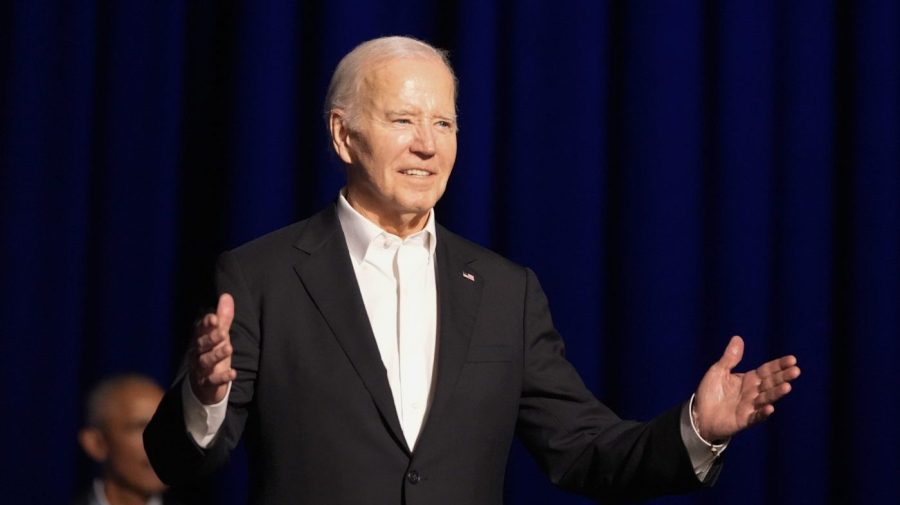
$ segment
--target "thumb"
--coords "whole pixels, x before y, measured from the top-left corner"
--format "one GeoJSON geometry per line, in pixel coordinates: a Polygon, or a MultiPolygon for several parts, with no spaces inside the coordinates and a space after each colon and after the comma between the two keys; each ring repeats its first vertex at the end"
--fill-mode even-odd
{"type": "Polygon", "coordinates": [[[223,293],[219,298],[216,314],[219,324],[219,328],[223,329],[227,332],[230,328],[234,317],[234,301],[232,296],[227,293],[223,293]]]}
{"type": "Polygon", "coordinates": [[[720,365],[730,372],[742,359],[744,350],[744,340],[739,336],[733,336],[730,341],[718,363],[720,365]]]}

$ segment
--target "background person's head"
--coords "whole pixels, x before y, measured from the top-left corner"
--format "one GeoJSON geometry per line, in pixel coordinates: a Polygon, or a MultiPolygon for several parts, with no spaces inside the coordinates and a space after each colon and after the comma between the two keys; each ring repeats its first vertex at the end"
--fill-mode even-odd
{"type": "Polygon", "coordinates": [[[144,450],[142,434],[163,396],[163,391],[153,380],[140,375],[132,374],[113,377],[100,382],[89,393],[86,404],[86,421],[78,436],[80,444],[88,456],[102,466],[102,478],[108,498],[111,494],[126,494],[147,497],[161,493],[165,488],[151,467],[144,450]]]}

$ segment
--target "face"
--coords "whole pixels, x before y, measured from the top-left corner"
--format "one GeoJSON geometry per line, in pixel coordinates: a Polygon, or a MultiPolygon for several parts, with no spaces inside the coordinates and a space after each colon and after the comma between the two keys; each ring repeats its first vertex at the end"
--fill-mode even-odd
{"type": "Polygon", "coordinates": [[[142,434],[161,400],[163,393],[161,389],[151,384],[133,383],[124,385],[110,394],[101,431],[105,441],[106,455],[104,463],[105,477],[119,485],[148,496],[162,492],[166,488],[156,475],[151,466],[144,450],[142,434]]]}
{"type": "Polygon", "coordinates": [[[330,121],[336,152],[348,166],[348,196],[351,204],[364,215],[387,230],[399,223],[419,222],[422,227],[429,211],[442,196],[456,157],[456,121],[453,77],[440,59],[411,58],[390,60],[376,65],[366,71],[358,103],[358,120],[351,131],[341,113],[333,113],[330,121]]]}

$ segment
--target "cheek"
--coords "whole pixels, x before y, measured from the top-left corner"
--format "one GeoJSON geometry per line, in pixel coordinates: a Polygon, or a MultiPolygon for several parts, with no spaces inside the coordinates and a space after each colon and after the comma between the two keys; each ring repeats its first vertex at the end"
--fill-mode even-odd
{"type": "Polygon", "coordinates": [[[384,144],[385,148],[385,157],[400,163],[410,155],[410,147],[414,140],[412,134],[408,133],[399,133],[384,144]]]}
{"type": "Polygon", "coordinates": [[[454,165],[457,153],[457,146],[455,137],[448,140],[443,150],[443,157],[447,175],[448,176],[454,165]]]}
{"type": "Polygon", "coordinates": [[[450,168],[452,168],[454,164],[457,153],[457,146],[456,139],[455,136],[451,142],[451,145],[449,149],[450,155],[449,153],[448,157],[450,168]]]}
{"type": "Polygon", "coordinates": [[[362,151],[365,157],[364,163],[366,171],[376,178],[382,178],[392,171],[394,166],[402,163],[402,161],[408,153],[410,144],[412,141],[412,135],[407,133],[397,133],[396,135],[386,136],[369,145],[367,149],[362,151]]]}
{"type": "Polygon", "coordinates": [[[133,446],[124,444],[118,444],[115,448],[111,448],[107,462],[111,469],[117,474],[126,478],[133,479],[135,474],[138,463],[141,454],[136,452],[133,446]]]}
{"type": "Polygon", "coordinates": [[[141,436],[125,436],[119,445],[119,455],[123,460],[131,463],[142,460],[145,456],[142,438],[141,436]]]}

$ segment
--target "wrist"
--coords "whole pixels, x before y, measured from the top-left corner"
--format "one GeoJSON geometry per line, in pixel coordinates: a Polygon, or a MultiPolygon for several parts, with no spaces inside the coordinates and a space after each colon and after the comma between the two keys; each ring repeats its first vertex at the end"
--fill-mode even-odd
{"type": "Polygon", "coordinates": [[[720,438],[711,433],[706,430],[706,427],[699,414],[699,400],[695,393],[691,398],[689,408],[691,425],[695,433],[702,442],[710,447],[721,446],[727,443],[729,437],[720,438]]]}
{"type": "Polygon", "coordinates": [[[217,386],[208,385],[204,387],[198,384],[198,381],[194,378],[192,374],[189,374],[190,393],[203,405],[213,405],[222,401],[228,389],[228,383],[217,386]]]}

